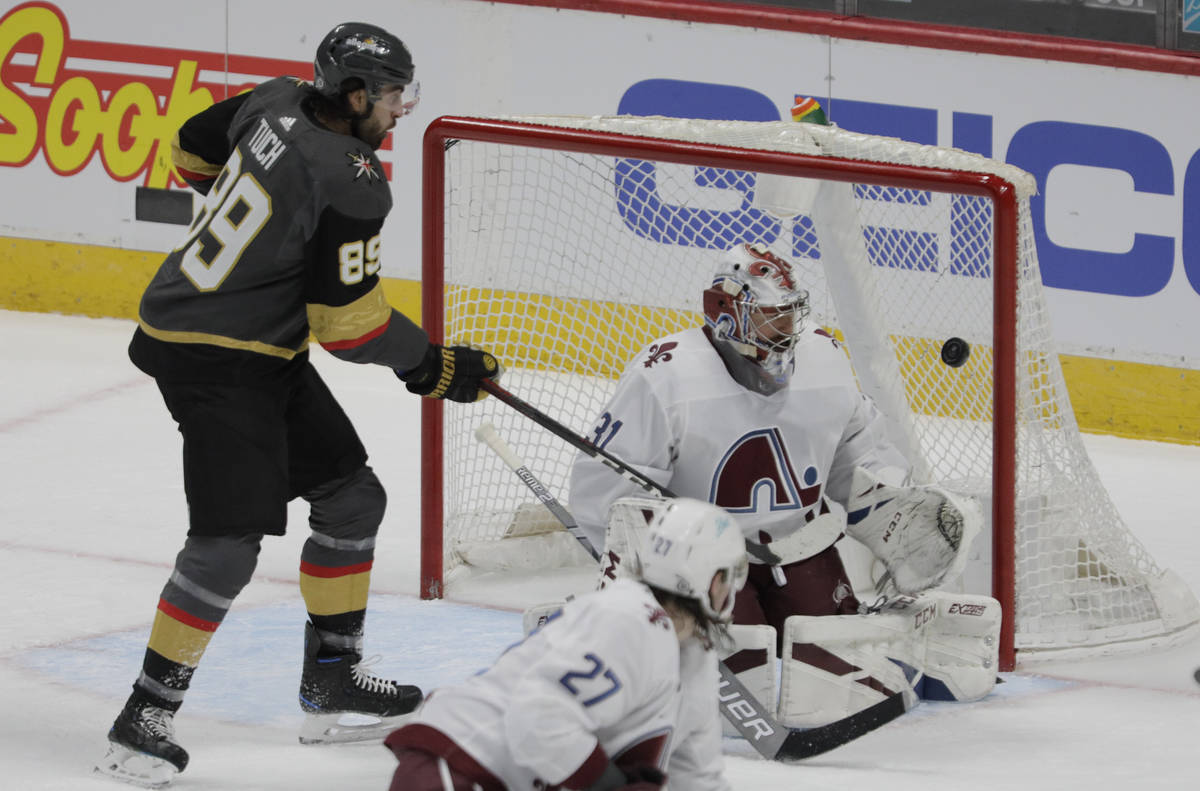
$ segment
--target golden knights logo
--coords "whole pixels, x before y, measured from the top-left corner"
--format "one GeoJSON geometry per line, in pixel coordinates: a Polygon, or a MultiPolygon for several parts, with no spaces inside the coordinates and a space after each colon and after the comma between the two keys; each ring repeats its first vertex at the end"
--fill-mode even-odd
{"type": "Polygon", "coordinates": [[[354,177],[356,181],[361,177],[366,175],[368,182],[383,177],[377,171],[370,155],[359,152],[347,152],[347,156],[350,160],[349,165],[356,169],[354,177]]]}

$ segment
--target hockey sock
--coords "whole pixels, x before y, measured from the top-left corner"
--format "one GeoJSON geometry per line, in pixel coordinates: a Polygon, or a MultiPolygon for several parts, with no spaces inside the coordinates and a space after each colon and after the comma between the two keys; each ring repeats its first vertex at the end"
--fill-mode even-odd
{"type": "Polygon", "coordinates": [[[376,536],[387,499],[379,481],[369,467],[363,467],[352,475],[321,487],[305,496],[311,506],[310,525],[312,532],[301,550],[300,588],[311,621],[316,629],[324,651],[332,653],[360,653],[376,536]]]}
{"type": "Polygon", "coordinates": [[[256,565],[261,535],[236,537],[189,537],[177,557],[174,569],[160,596],[141,672],[134,686],[154,704],[171,712],[178,709],[208,643],[238,594],[249,580],[256,565]]]}

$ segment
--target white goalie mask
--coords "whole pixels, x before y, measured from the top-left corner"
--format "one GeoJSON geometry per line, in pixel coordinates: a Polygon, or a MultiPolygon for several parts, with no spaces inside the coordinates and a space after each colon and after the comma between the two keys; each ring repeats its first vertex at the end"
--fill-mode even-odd
{"type": "Polygon", "coordinates": [[[744,585],[748,574],[748,565],[743,535],[731,515],[723,509],[709,503],[688,498],[680,498],[671,501],[655,514],[642,541],[639,553],[639,577],[648,585],[673,594],[698,601],[701,611],[714,622],[727,623],[731,620],[735,595],[744,585]],[[728,594],[723,602],[713,602],[710,595],[713,580],[720,573],[729,584],[728,594]]]}
{"type": "Polygon", "coordinates": [[[801,333],[810,310],[808,291],[800,287],[795,266],[759,243],[740,243],[730,248],[722,258],[710,287],[704,291],[703,302],[706,325],[710,327],[715,339],[727,341],[742,355],[755,360],[778,381],[785,382],[791,374],[794,358],[794,344],[801,333]]]}

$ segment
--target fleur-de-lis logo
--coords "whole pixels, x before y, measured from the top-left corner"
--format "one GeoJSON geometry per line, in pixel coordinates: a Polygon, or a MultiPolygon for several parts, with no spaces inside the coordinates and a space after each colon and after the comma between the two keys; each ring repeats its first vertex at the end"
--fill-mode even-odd
{"type": "Polygon", "coordinates": [[[667,342],[660,345],[656,343],[649,348],[650,355],[643,365],[649,369],[655,362],[666,362],[672,360],[672,354],[669,352],[677,346],[677,342],[667,342]]]}

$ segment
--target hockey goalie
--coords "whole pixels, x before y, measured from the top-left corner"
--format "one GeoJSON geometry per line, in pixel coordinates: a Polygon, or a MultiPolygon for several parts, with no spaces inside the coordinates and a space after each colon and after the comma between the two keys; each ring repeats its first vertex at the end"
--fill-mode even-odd
{"type": "MultiPolygon", "coordinates": [[[[758,244],[736,244],[725,254],[702,300],[705,324],[658,340],[630,361],[595,425],[594,438],[606,451],[677,494],[709,500],[732,513],[741,527],[752,562],[748,584],[734,607],[733,646],[724,661],[765,705],[778,704],[779,721],[791,727],[813,727],[832,722],[898,693],[909,699],[974,700],[987,695],[995,683],[1001,608],[993,598],[938,590],[961,573],[983,517],[976,501],[937,485],[913,485],[909,461],[889,439],[884,416],[858,387],[846,353],[828,331],[808,325],[808,296],[790,262],[758,244]],[[839,549],[848,536],[866,547],[883,570],[868,601],[859,602],[839,549]],[[776,660],[782,667],[776,689],[776,660]]],[[[652,499],[632,508],[625,499],[638,492],[594,457],[580,453],[572,468],[569,501],[576,518],[595,546],[605,546],[601,579],[619,576],[622,559],[637,555],[639,523],[627,514],[653,511],[652,499]]]]}

